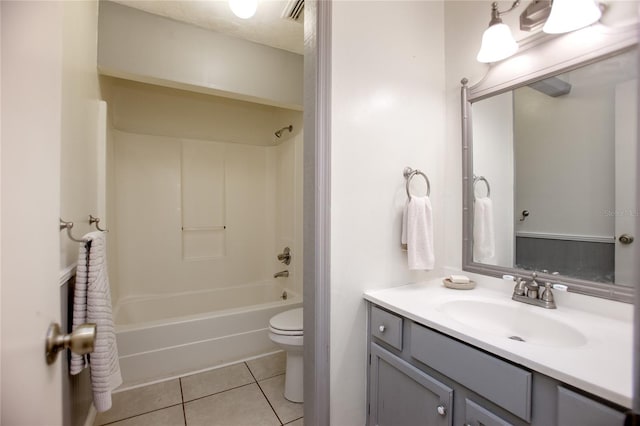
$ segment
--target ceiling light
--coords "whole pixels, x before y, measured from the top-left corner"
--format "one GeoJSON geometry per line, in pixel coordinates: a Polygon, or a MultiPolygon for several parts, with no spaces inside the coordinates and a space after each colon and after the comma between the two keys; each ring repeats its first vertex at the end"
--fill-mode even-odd
{"type": "Polygon", "coordinates": [[[258,0],[229,0],[228,2],[230,8],[235,15],[240,18],[245,19],[251,18],[256,13],[258,0]]]}
{"type": "Polygon", "coordinates": [[[543,28],[544,33],[556,34],[570,32],[590,25],[596,22],[600,19],[602,13],[597,3],[593,0],[553,0],[551,13],[543,28]]]}
{"type": "Polygon", "coordinates": [[[485,63],[496,62],[511,56],[517,52],[518,46],[508,26],[502,22],[500,16],[509,12],[519,5],[520,1],[518,0],[513,3],[511,8],[503,12],[499,12],[497,2],[492,3],[491,20],[489,24],[489,28],[483,34],[481,47],[477,57],[477,61],[485,63]]]}

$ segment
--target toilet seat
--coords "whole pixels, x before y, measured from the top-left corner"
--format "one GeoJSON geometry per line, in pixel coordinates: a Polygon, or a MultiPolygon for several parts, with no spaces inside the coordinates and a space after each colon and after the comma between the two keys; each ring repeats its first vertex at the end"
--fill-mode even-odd
{"type": "Polygon", "coordinates": [[[303,308],[297,308],[276,315],[269,320],[269,329],[272,333],[285,336],[303,336],[303,308]]]}

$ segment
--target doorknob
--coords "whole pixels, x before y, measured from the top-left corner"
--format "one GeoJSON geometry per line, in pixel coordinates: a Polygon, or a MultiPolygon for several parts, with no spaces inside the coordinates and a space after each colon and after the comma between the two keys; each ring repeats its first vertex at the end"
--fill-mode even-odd
{"type": "Polygon", "coordinates": [[[47,364],[52,364],[56,359],[59,351],[68,348],[74,353],[82,355],[93,352],[95,343],[96,333],[96,324],[92,323],[87,323],[79,325],[71,334],[61,334],[60,327],[58,323],[51,323],[47,331],[45,349],[46,358],[47,364]]]}
{"type": "Polygon", "coordinates": [[[627,245],[632,243],[634,241],[634,237],[628,234],[622,234],[618,239],[620,243],[627,245]]]}

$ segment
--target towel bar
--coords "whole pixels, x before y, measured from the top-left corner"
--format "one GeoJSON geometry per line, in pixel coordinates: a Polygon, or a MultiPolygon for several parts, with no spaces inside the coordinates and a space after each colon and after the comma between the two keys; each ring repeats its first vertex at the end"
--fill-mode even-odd
{"type": "Polygon", "coordinates": [[[101,219],[98,217],[94,217],[93,215],[89,215],[89,224],[95,224],[96,229],[102,232],[108,232],[108,229],[102,229],[99,225],[99,223],[101,219]]]}
{"type": "Polygon", "coordinates": [[[72,222],[63,221],[60,217],[60,230],[66,229],[68,237],[74,242],[85,243],[86,241],[82,239],[77,239],[73,237],[71,233],[71,230],[75,224],[72,222]]]}
{"type": "Polygon", "coordinates": [[[414,176],[418,175],[422,176],[425,180],[427,185],[427,192],[426,196],[430,196],[430,183],[429,179],[426,174],[421,171],[417,169],[413,169],[410,167],[406,167],[403,171],[403,175],[406,180],[406,192],[408,197],[411,198],[412,196],[410,192],[410,184],[411,180],[414,176]]]}

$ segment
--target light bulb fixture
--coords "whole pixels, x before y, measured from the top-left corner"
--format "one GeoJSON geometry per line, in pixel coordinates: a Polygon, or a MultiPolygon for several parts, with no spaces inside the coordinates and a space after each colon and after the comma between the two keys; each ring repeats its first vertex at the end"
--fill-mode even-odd
{"type": "Polygon", "coordinates": [[[557,34],[570,32],[590,25],[598,21],[602,14],[599,5],[593,0],[554,0],[552,6],[550,15],[543,27],[543,32],[551,34],[557,34]]]}
{"type": "Polygon", "coordinates": [[[238,17],[244,19],[248,19],[252,17],[256,13],[258,0],[228,0],[229,6],[233,13],[238,17]]]}
{"type": "Polygon", "coordinates": [[[492,3],[491,20],[487,29],[483,34],[481,46],[480,50],[477,56],[477,61],[485,63],[496,62],[511,56],[517,52],[518,46],[508,26],[502,22],[501,16],[513,10],[520,4],[520,0],[516,0],[508,10],[502,12],[498,11],[498,7],[497,2],[492,3]]]}

